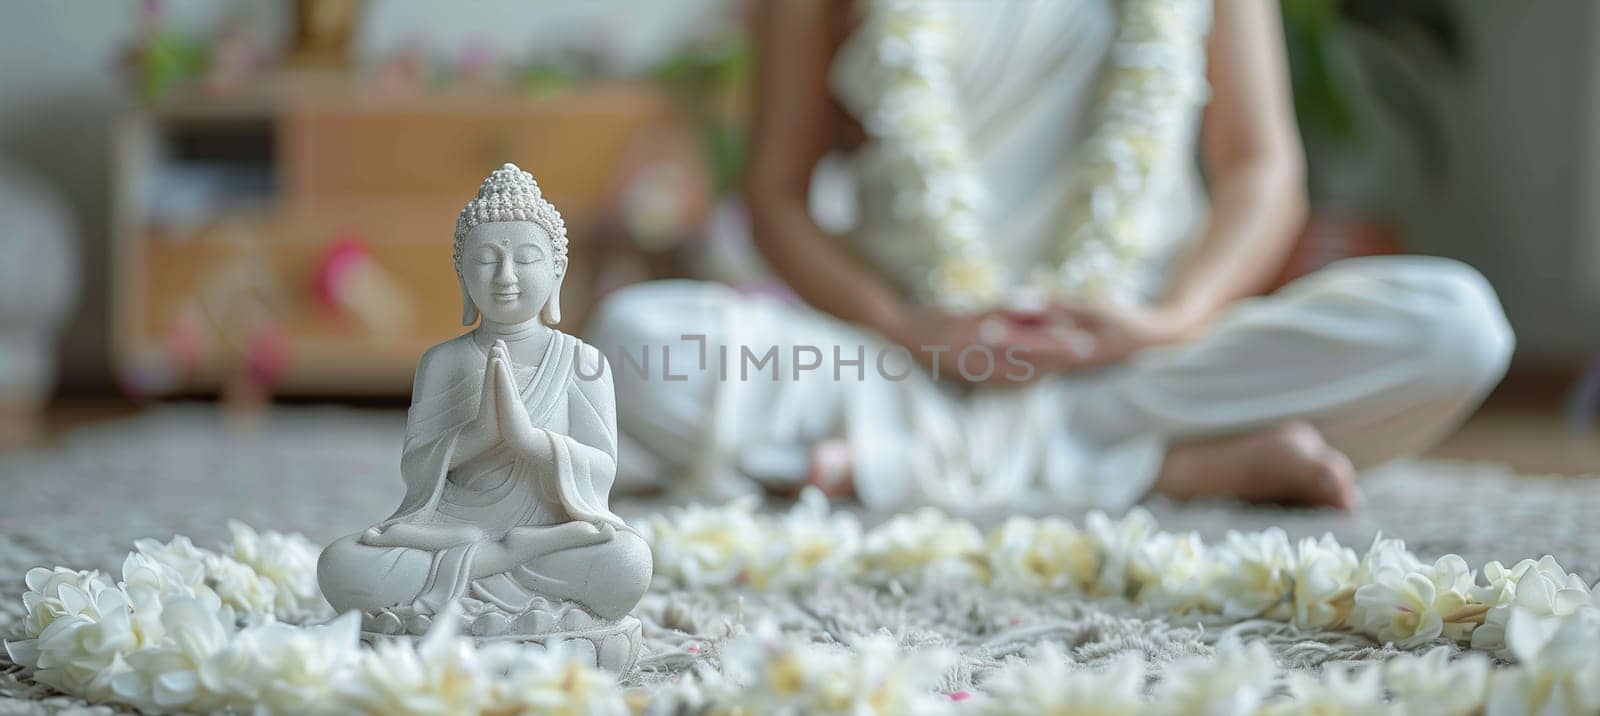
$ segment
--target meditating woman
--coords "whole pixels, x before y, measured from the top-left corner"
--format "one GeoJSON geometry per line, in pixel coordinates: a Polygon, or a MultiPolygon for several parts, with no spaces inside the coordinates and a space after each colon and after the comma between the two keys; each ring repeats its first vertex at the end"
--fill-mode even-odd
{"type": "Polygon", "coordinates": [[[760,5],[755,129],[746,191],[756,245],[806,306],[740,294],[727,286],[688,282],[645,284],[619,293],[603,308],[590,336],[602,350],[636,358],[642,345],[761,358],[775,344],[780,371],[753,377],[746,360],[726,369],[686,356],[672,365],[685,381],[625,370],[618,375],[623,442],[708,488],[788,487],[809,481],[885,510],[927,503],[958,511],[1125,508],[1153,492],[1183,498],[1215,495],[1351,509],[1359,503],[1356,469],[1427,449],[1466,416],[1503,374],[1514,341],[1492,289],[1474,269],[1443,258],[1379,257],[1341,261],[1262,298],[1304,219],[1303,158],[1293,120],[1277,3],[1270,0],[901,1],[822,2],[780,0],[760,5]],[[841,155],[856,188],[856,220],[838,236],[822,230],[809,209],[814,167],[829,154],[841,155]],[[916,358],[927,369],[906,376],[882,356],[916,358]]]}
{"type": "Polygon", "coordinates": [[[364,611],[369,631],[420,633],[429,619],[451,604],[470,604],[468,632],[484,636],[541,635],[560,630],[592,631],[624,617],[641,598],[651,579],[651,558],[647,544],[607,507],[616,468],[616,432],[611,379],[599,351],[551,327],[559,321],[559,288],[567,263],[565,225],[528,174],[509,164],[493,172],[458,218],[454,257],[464,303],[463,324],[479,323],[473,331],[426,351],[417,368],[401,466],[407,491],[400,506],[388,520],[331,544],[320,557],[319,578],[323,592],[335,609],[364,611]]]}

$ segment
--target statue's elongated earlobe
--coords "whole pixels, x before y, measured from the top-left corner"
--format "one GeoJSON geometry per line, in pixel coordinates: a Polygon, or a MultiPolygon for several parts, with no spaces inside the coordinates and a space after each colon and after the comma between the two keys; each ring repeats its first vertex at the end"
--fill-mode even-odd
{"type": "Polygon", "coordinates": [[[560,308],[559,304],[561,285],[561,281],[558,280],[550,296],[541,312],[541,317],[544,324],[552,327],[558,324],[561,319],[560,308]]]}
{"type": "Polygon", "coordinates": [[[479,317],[479,311],[469,294],[462,279],[458,275],[458,284],[460,287],[463,305],[462,321],[462,325],[470,326],[476,323],[479,317]]]}

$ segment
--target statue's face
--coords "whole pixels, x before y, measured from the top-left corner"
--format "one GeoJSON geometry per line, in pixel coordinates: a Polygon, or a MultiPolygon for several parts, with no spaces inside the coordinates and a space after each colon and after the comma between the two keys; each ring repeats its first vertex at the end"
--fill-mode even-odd
{"type": "Polygon", "coordinates": [[[490,222],[473,227],[463,239],[461,255],[461,276],[470,297],[486,320],[504,323],[519,323],[535,317],[557,289],[560,276],[557,257],[547,234],[533,222],[490,222]]]}

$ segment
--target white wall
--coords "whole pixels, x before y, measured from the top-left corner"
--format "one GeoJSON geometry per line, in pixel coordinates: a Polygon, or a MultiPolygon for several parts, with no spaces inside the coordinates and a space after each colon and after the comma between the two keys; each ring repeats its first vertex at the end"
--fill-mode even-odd
{"type": "Polygon", "coordinates": [[[1442,78],[1434,87],[1447,114],[1452,176],[1443,181],[1420,180],[1406,189],[1408,238],[1418,250],[1461,258],[1480,268],[1497,288],[1518,335],[1520,356],[1535,360],[1572,360],[1600,353],[1600,189],[1600,116],[1597,111],[1600,58],[1594,47],[1600,36],[1600,5],[1562,0],[1476,0],[1462,3],[1472,58],[1464,79],[1442,78]]]}
{"type": "Polygon", "coordinates": [[[7,3],[0,11],[0,155],[36,174],[62,192],[75,213],[84,241],[84,284],[87,288],[74,327],[64,342],[63,380],[104,379],[107,362],[103,327],[106,314],[103,286],[106,280],[103,237],[106,229],[106,164],[108,125],[121,103],[110,68],[133,25],[133,3],[68,2],[27,1],[7,3]]]}

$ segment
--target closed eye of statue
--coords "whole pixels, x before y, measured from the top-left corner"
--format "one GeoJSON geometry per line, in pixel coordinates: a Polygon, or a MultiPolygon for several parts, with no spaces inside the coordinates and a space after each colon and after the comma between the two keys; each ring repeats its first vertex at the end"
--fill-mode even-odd
{"type": "Polygon", "coordinates": [[[545,260],[545,255],[543,250],[536,245],[531,244],[527,244],[517,248],[514,254],[514,260],[520,264],[534,264],[545,260]]]}

